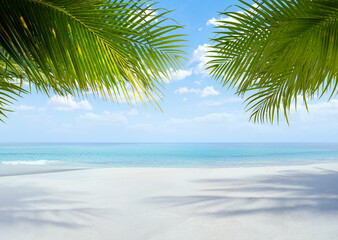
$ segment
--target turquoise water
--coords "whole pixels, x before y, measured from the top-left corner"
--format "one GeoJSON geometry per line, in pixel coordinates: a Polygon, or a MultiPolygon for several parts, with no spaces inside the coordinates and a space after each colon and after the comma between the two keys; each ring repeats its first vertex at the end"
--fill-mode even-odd
{"type": "Polygon", "coordinates": [[[0,160],[1,164],[8,164],[17,165],[21,164],[44,165],[48,164],[59,165],[72,165],[100,167],[208,167],[252,166],[277,165],[292,165],[318,163],[338,162],[338,144],[308,143],[245,143],[199,144],[115,144],[87,143],[85,144],[0,144],[0,160]]]}

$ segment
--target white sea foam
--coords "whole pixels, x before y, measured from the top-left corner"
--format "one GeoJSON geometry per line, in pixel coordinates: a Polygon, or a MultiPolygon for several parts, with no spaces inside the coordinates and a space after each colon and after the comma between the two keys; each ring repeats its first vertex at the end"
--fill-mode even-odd
{"type": "Polygon", "coordinates": [[[54,163],[57,161],[45,160],[38,160],[34,161],[4,161],[0,162],[3,164],[10,165],[44,165],[52,163],[54,163]]]}

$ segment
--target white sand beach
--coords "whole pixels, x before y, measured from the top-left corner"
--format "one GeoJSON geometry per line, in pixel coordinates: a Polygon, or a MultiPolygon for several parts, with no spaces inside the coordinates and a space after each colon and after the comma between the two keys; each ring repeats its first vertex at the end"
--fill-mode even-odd
{"type": "Polygon", "coordinates": [[[14,170],[7,177],[3,166],[0,182],[0,239],[6,240],[53,239],[99,239],[140,240],[144,239],[163,240],[180,240],[184,239],[195,240],[247,240],[273,240],[338,239],[338,164],[318,164],[314,165],[299,166],[236,168],[108,168],[41,173],[41,168],[37,171],[29,170],[25,176],[23,169],[16,175],[14,170]]]}

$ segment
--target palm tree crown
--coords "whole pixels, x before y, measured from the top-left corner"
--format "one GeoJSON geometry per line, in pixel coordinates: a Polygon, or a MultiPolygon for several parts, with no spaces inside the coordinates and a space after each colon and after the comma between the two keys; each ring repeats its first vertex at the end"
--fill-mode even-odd
{"type": "Polygon", "coordinates": [[[236,89],[238,95],[244,96],[248,95],[245,100],[249,111],[251,111],[251,119],[257,122],[261,122],[279,120],[280,111],[284,114],[287,121],[290,107],[293,103],[297,106],[297,98],[301,97],[306,106],[306,100],[329,93],[331,97],[337,94],[338,52],[338,0],[263,0],[259,1],[253,0],[253,6],[242,0],[238,0],[245,6],[240,12],[225,12],[220,14],[226,18],[218,23],[216,35],[210,54],[211,59],[208,67],[211,71],[211,75],[220,80],[223,84],[236,89]]]}
{"type": "Polygon", "coordinates": [[[137,95],[142,99],[154,100],[154,94],[160,94],[161,79],[168,76],[168,69],[176,70],[180,67],[184,52],[180,50],[183,35],[176,33],[180,26],[166,17],[168,11],[158,8],[150,2],[126,0],[0,0],[0,121],[8,109],[8,105],[14,98],[28,91],[21,86],[26,82],[31,88],[35,87],[37,91],[47,94],[53,93],[61,95],[70,94],[83,96],[90,92],[117,101],[122,98],[130,102],[130,94],[137,95]]]}

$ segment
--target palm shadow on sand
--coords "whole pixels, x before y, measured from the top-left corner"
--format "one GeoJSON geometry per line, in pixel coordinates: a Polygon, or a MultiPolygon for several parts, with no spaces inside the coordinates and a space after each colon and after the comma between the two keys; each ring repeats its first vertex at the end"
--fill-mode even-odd
{"type": "MultiPolygon", "coordinates": [[[[99,209],[87,208],[83,202],[76,200],[70,200],[77,194],[82,194],[79,192],[61,192],[55,193],[41,187],[25,185],[21,186],[4,183],[0,185],[0,226],[14,226],[18,224],[24,224],[37,227],[42,226],[49,226],[74,229],[75,228],[87,227],[86,220],[90,218],[99,216],[99,209]]],[[[74,199],[80,199],[77,195],[74,199]]]]}
{"type": "Polygon", "coordinates": [[[329,170],[323,170],[319,173],[303,173],[299,171],[280,171],[278,175],[243,178],[233,178],[197,179],[193,183],[198,184],[199,194],[194,195],[166,196],[161,196],[148,198],[147,203],[165,205],[170,207],[189,206],[194,207],[196,214],[211,217],[225,217],[256,214],[287,214],[291,212],[295,213],[300,211],[319,212],[324,215],[338,215],[338,172],[329,170]]]}

